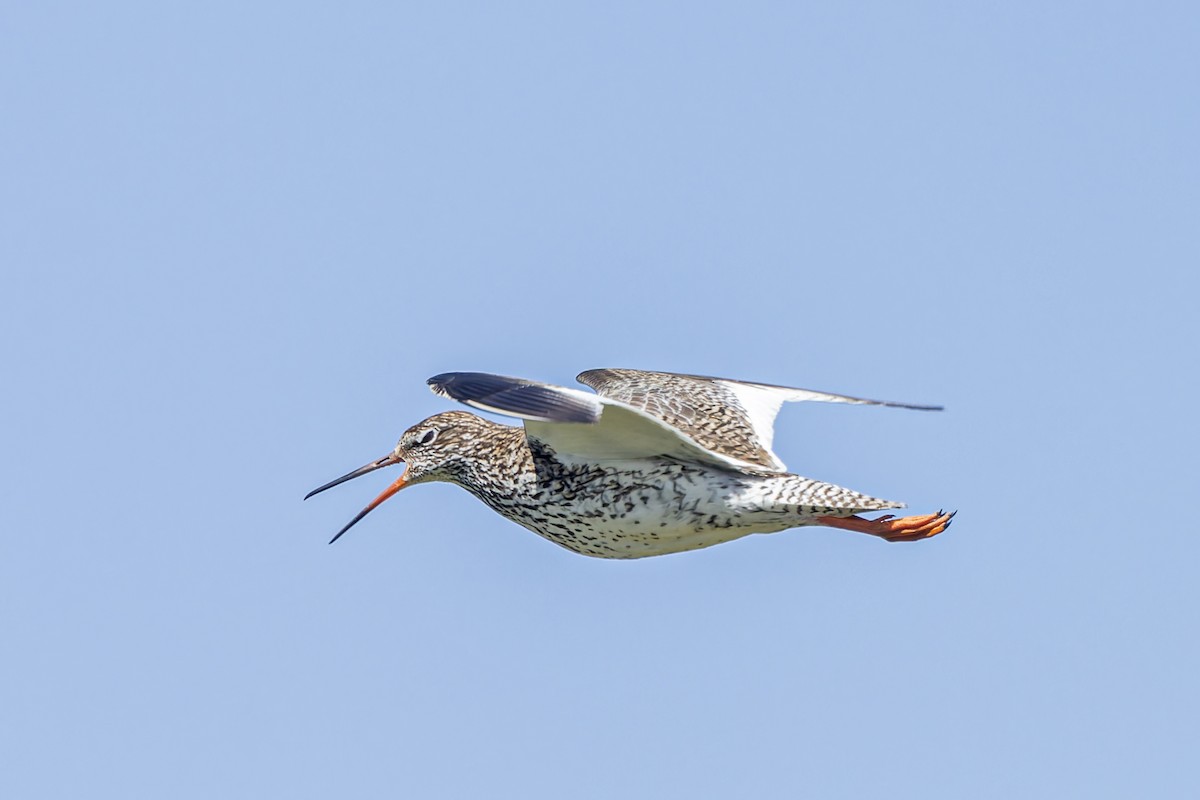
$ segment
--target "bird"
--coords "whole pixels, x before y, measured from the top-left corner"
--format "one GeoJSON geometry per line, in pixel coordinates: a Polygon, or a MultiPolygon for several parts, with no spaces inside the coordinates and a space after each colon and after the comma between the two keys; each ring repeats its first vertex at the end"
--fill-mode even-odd
{"type": "Polygon", "coordinates": [[[460,409],[436,414],[405,430],[392,452],[313,490],[304,499],[377,470],[404,463],[406,471],[329,540],[331,544],[386,500],[413,484],[445,480],[461,487],[506,518],[577,554],[608,559],[634,559],[702,549],[757,533],[771,533],[803,526],[821,526],[867,534],[892,542],[919,541],[944,532],[957,512],[867,519],[859,514],[906,507],[903,503],[876,498],[851,489],[790,473],[772,449],[774,421],[784,402],[816,401],[937,411],[943,407],[879,401],[784,386],[688,374],[612,368],[587,370],[576,379],[594,392],[483,372],[447,372],[426,381],[434,393],[478,410],[520,419],[522,426],[504,425],[460,409]]]}

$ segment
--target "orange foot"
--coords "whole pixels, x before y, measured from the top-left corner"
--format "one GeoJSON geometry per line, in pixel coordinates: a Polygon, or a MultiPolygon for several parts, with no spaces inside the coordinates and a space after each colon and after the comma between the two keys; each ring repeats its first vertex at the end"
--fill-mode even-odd
{"type": "Polygon", "coordinates": [[[858,517],[837,517],[825,516],[817,518],[818,523],[826,526],[874,535],[891,542],[916,541],[934,536],[946,530],[957,511],[946,514],[940,510],[937,514],[907,517],[896,519],[890,514],[874,520],[869,520],[858,517]]]}

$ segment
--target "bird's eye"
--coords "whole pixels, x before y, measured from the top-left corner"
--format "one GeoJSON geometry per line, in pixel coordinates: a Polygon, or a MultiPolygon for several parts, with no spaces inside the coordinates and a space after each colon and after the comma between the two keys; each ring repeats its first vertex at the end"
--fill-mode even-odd
{"type": "Polygon", "coordinates": [[[429,429],[422,434],[417,443],[420,445],[427,445],[432,443],[437,437],[437,429],[429,429]]]}

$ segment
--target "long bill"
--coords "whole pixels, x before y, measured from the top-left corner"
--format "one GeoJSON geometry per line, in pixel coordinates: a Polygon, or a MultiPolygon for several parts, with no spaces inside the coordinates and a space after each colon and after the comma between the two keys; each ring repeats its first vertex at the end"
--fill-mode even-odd
{"type": "MultiPolygon", "coordinates": [[[[305,496],[305,500],[321,492],[345,482],[385,467],[400,463],[400,459],[393,454],[370,463],[315,489],[305,496]]],[[[334,542],[378,506],[395,494],[407,485],[406,475],[402,475],[361,511],[330,540],[330,545],[334,542]]]]}

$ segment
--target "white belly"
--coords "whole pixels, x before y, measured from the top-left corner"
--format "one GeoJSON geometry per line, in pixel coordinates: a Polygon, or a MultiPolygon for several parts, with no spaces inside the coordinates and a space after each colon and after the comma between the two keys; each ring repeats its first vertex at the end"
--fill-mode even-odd
{"type": "Polygon", "coordinates": [[[670,462],[648,470],[621,464],[587,482],[555,487],[534,507],[497,508],[501,513],[555,543],[581,554],[605,558],[630,559],[694,550],[737,539],[756,532],[772,532],[802,524],[802,519],[783,520],[778,513],[767,513],[759,499],[758,478],[708,470],[670,462]]]}

